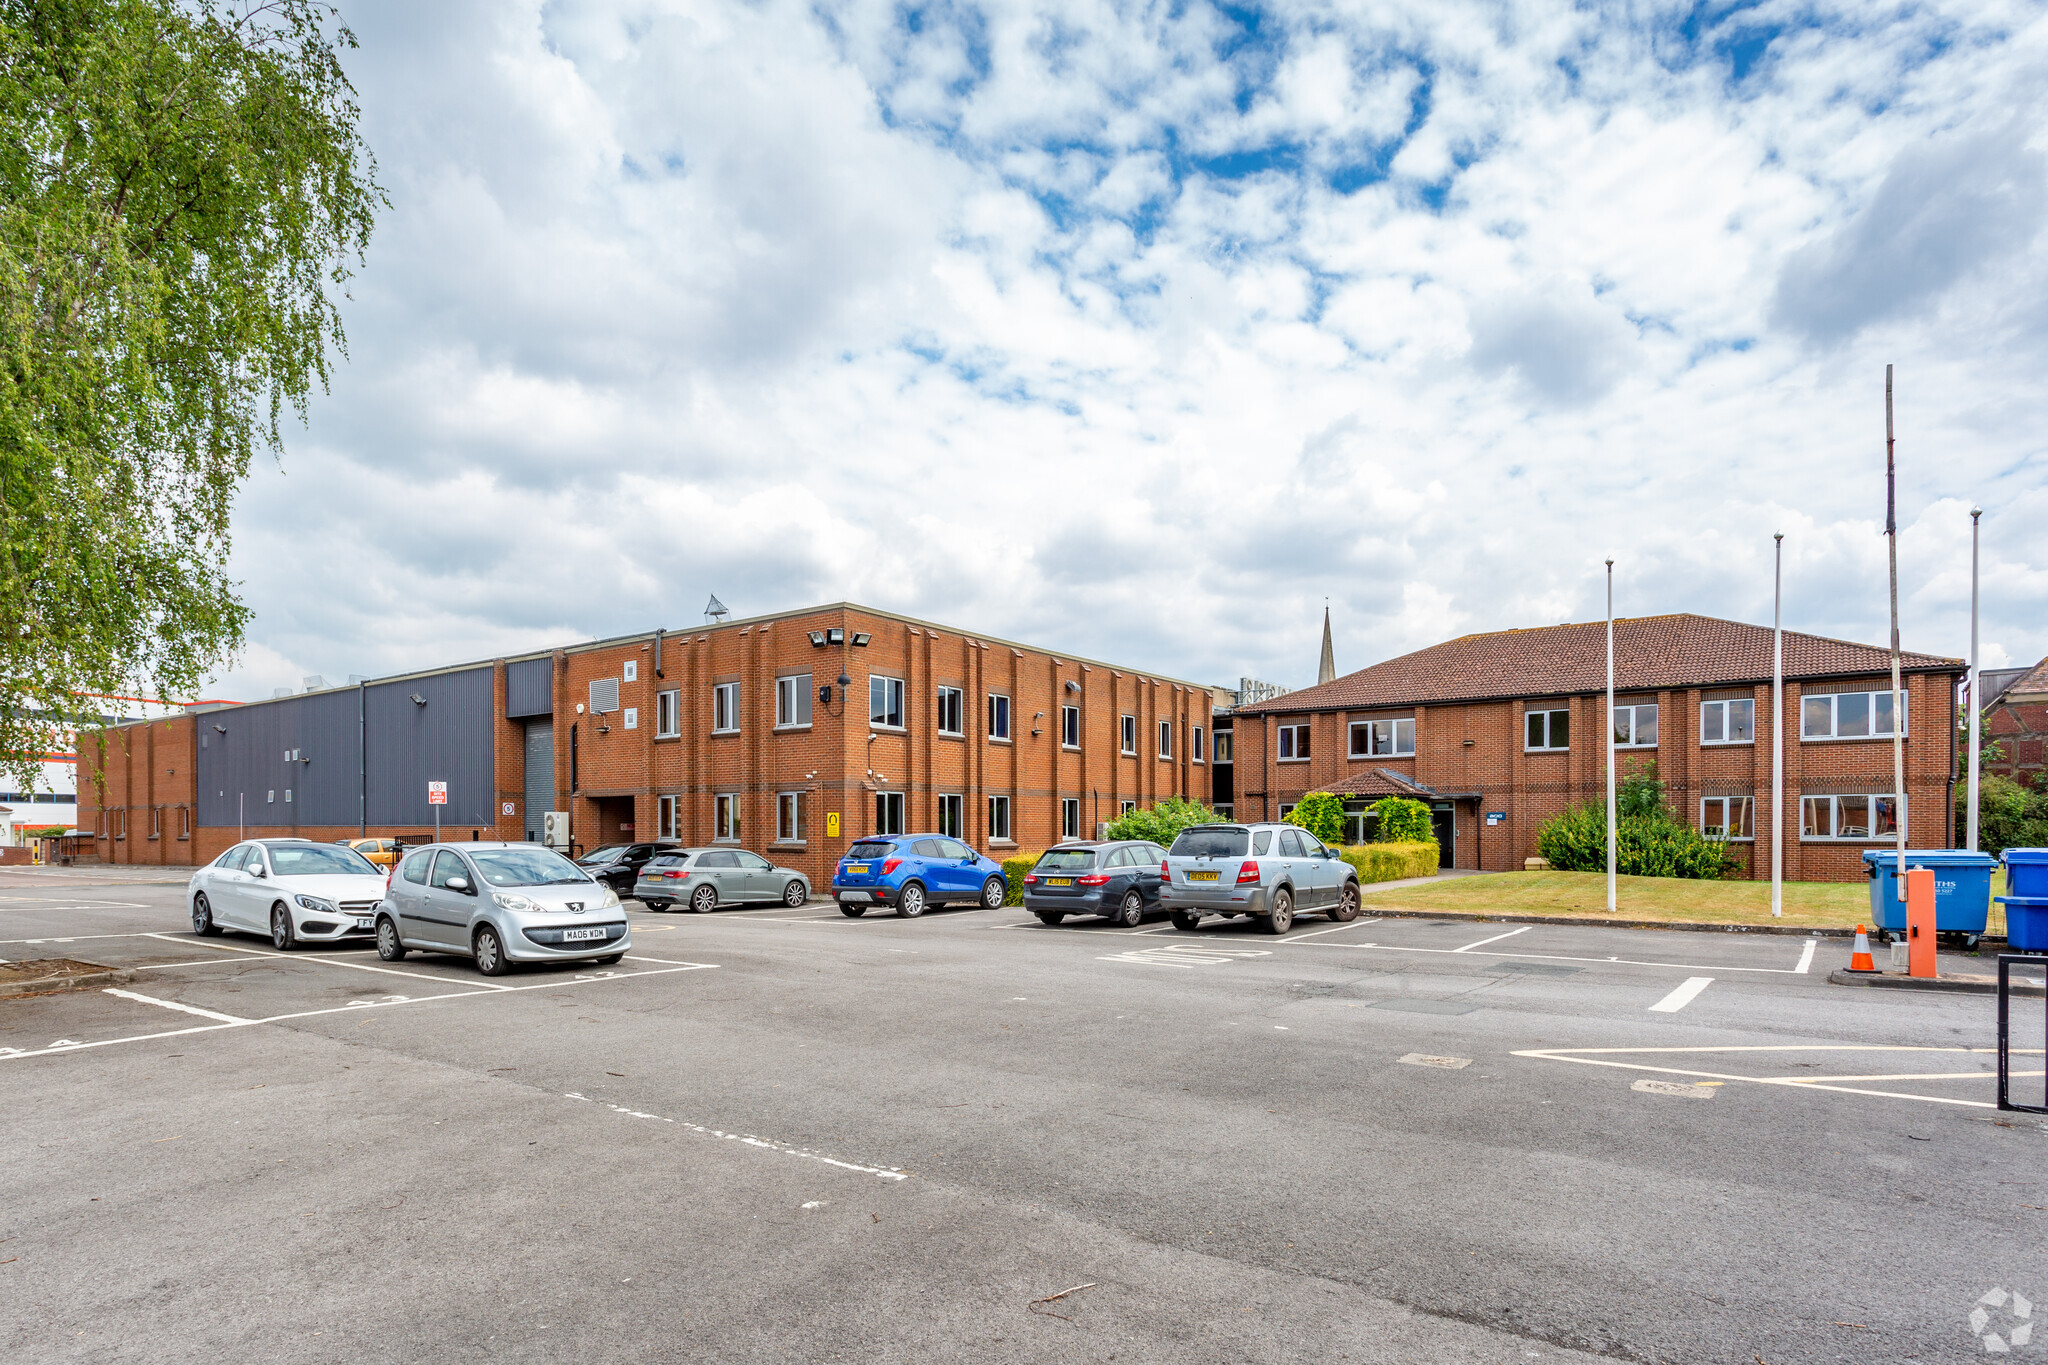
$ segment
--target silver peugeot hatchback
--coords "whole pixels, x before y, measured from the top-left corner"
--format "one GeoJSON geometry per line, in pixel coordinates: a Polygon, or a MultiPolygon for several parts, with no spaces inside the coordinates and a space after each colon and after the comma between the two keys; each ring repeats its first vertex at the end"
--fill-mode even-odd
{"type": "Polygon", "coordinates": [[[586,960],[614,964],[631,946],[628,924],[618,895],[554,851],[529,843],[476,842],[430,845],[410,851],[392,875],[376,915],[376,941],[381,959],[399,961],[410,951],[445,952],[473,957],[483,975],[503,975],[516,963],[586,960]]]}
{"type": "Polygon", "coordinates": [[[1159,897],[1178,929],[1196,929],[1204,915],[1247,916],[1264,932],[1284,935],[1292,925],[1298,909],[1322,913],[1335,922],[1351,921],[1359,914],[1360,892],[1355,869],[1305,829],[1292,824],[1195,825],[1182,831],[1168,851],[1159,897]]]}

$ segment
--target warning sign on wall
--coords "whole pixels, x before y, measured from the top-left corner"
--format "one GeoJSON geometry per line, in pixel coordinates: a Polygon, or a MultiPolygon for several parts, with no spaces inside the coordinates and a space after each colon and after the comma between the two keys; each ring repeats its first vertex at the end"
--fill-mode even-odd
{"type": "Polygon", "coordinates": [[[826,814],[826,837],[831,838],[838,838],[840,833],[840,812],[833,811],[826,814]]]}

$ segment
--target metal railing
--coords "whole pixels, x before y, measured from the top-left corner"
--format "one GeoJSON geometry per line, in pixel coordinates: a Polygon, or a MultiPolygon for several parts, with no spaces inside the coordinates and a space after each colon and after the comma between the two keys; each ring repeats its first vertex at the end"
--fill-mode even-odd
{"type": "MultiPolygon", "coordinates": [[[[2016,1103],[2011,1096],[2011,1015],[2013,968],[2048,969],[2048,958],[2027,954],[2001,954],[1998,959],[1997,988],[1997,1106],[1999,1110],[2048,1115],[2048,1078],[2043,1078],[2043,1104],[2016,1103]]],[[[2048,1034],[2048,992],[2044,992],[2042,1007],[2044,1034],[2048,1034]]]]}

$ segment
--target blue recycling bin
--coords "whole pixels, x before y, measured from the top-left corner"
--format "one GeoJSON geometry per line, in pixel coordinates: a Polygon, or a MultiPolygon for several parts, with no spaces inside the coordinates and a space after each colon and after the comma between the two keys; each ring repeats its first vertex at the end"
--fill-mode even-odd
{"type": "Polygon", "coordinates": [[[2004,849],[2003,857],[2008,873],[2008,893],[2015,897],[2048,898],[2048,848],[2015,848],[2004,849]]]}
{"type": "MultiPolygon", "coordinates": [[[[1989,912],[1991,876],[1998,862],[1989,854],[1964,850],[1906,850],[1906,869],[1930,868],[1935,873],[1936,933],[1959,936],[1972,947],[1986,930],[1989,912]]],[[[1872,926],[1888,937],[1905,935],[1907,905],[1898,897],[1896,850],[1867,849],[1862,855],[1870,876],[1872,926]]]]}
{"type": "Polygon", "coordinates": [[[2008,895],[1996,898],[2005,907],[2008,943],[2013,951],[2029,953],[2048,953],[2048,848],[2007,848],[2003,854],[2008,876],[2008,895]]]}

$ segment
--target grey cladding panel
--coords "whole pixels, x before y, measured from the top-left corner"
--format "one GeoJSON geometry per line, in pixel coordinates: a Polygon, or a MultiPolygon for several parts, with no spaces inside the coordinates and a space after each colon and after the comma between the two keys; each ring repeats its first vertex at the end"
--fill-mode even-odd
{"type": "Polygon", "coordinates": [[[506,717],[512,719],[552,715],[554,662],[551,658],[520,661],[507,665],[507,694],[506,717]]]}
{"type": "Polygon", "coordinates": [[[355,690],[338,690],[207,712],[194,717],[200,746],[195,765],[199,824],[203,827],[235,827],[239,798],[249,825],[357,825],[360,806],[358,696],[355,690]]]}
{"type": "Polygon", "coordinates": [[[493,671],[489,666],[380,685],[367,689],[368,741],[368,822],[380,826],[432,826],[437,809],[427,803],[427,783],[431,780],[448,782],[448,804],[439,811],[444,831],[455,826],[496,826],[493,762],[493,671]],[[413,695],[421,696],[425,705],[414,704],[413,695]]]}

